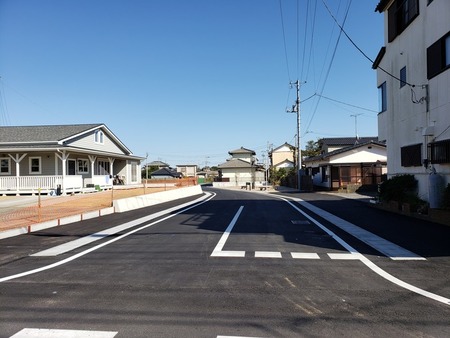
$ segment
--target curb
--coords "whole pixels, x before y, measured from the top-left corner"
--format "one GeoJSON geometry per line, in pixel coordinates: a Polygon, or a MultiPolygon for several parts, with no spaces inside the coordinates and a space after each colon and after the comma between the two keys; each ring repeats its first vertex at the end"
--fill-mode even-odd
{"type": "Polygon", "coordinates": [[[180,188],[175,190],[160,192],[112,201],[114,206],[84,213],[77,214],[44,222],[40,223],[34,223],[27,226],[23,226],[18,228],[0,231],[0,240],[34,232],[58,226],[65,225],[81,221],[108,215],[110,214],[128,211],[162,203],[204,193],[200,185],[190,187],[180,188]]]}

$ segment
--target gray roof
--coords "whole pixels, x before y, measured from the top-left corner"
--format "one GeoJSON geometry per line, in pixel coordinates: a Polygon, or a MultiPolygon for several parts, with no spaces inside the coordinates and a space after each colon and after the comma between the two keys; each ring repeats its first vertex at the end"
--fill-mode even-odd
{"type": "MultiPolygon", "coordinates": [[[[130,150],[103,124],[74,124],[72,125],[53,125],[31,126],[4,126],[0,127],[0,146],[2,150],[15,151],[24,151],[53,150],[66,147],[80,151],[92,151],[92,149],[70,148],[70,140],[94,130],[100,129],[121,148],[124,153],[123,157],[143,160],[143,158],[138,156],[134,156],[130,150]]],[[[101,152],[104,154],[110,154],[118,157],[118,154],[114,153],[101,152]]]]}
{"type": "Polygon", "coordinates": [[[356,137],[349,137],[327,138],[323,138],[317,141],[321,144],[325,144],[329,146],[348,146],[374,141],[372,142],[377,142],[379,137],[375,136],[371,136],[373,137],[359,137],[357,140],[356,137]]]}
{"type": "Polygon", "coordinates": [[[369,142],[360,143],[350,146],[339,149],[316,156],[311,157],[304,159],[304,162],[319,160],[321,160],[332,157],[332,156],[346,152],[355,149],[372,144],[378,146],[386,148],[386,143],[371,141],[367,141],[369,142]]]}
{"type": "Polygon", "coordinates": [[[257,167],[248,162],[240,159],[231,159],[226,162],[219,165],[218,167],[219,169],[232,168],[248,168],[257,167]]]}
{"type": "Polygon", "coordinates": [[[249,154],[256,155],[255,151],[242,147],[240,148],[235,150],[229,151],[230,156],[231,155],[236,154],[249,154]]]}
{"type": "Polygon", "coordinates": [[[103,124],[78,124],[74,125],[54,125],[32,126],[7,126],[0,127],[0,143],[25,143],[34,142],[57,143],[65,139],[79,134],[98,127],[103,126],[103,124]]]}
{"type": "Polygon", "coordinates": [[[170,167],[169,164],[166,163],[161,161],[153,161],[147,164],[149,166],[166,167],[170,167]]]}
{"type": "Polygon", "coordinates": [[[170,176],[176,178],[182,177],[182,174],[170,169],[166,167],[164,167],[151,173],[151,176],[170,176]]]}

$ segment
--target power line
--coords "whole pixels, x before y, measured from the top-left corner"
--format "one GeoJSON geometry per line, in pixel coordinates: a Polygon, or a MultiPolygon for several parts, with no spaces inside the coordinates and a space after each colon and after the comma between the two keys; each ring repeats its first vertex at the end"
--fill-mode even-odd
{"type": "MultiPolygon", "coordinates": [[[[338,47],[343,30],[341,29],[338,36],[332,55],[327,71],[322,87],[320,91],[319,98],[317,101],[315,108],[311,117],[307,125],[306,130],[306,132],[309,128],[317,111],[321,96],[325,88],[326,83],[331,70],[332,65],[337,51],[337,47],[338,47]]],[[[349,11],[352,1],[353,0],[350,0],[347,7],[343,22],[343,26],[345,24],[349,11]]]]}
{"type": "MultiPolygon", "coordinates": [[[[373,64],[375,62],[354,42],[344,29],[343,26],[340,25],[328,6],[325,1],[326,0],[322,0],[322,2],[326,8],[328,12],[340,29],[344,34],[353,46],[368,60],[373,64]]],[[[416,87],[416,85],[414,84],[409,83],[392,74],[383,68],[379,66],[378,67],[378,68],[389,76],[395,79],[400,82],[405,84],[411,87],[416,87]]]]}
{"type": "Polygon", "coordinates": [[[286,40],[285,31],[284,21],[282,8],[282,4],[281,0],[279,0],[280,15],[282,28],[283,40],[284,45],[285,59],[288,77],[289,81],[291,81],[290,71],[289,66],[288,57],[286,40]]]}
{"type": "Polygon", "coordinates": [[[334,99],[327,97],[323,95],[318,94],[314,94],[328,100],[335,102],[352,107],[371,112],[378,113],[378,111],[367,108],[366,108],[359,106],[348,103],[334,99]]]}

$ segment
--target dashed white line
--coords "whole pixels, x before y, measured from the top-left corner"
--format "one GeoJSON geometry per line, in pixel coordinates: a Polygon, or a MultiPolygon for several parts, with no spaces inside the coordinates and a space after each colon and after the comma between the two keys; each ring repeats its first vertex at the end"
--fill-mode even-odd
{"type": "Polygon", "coordinates": [[[307,253],[291,252],[291,254],[292,258],[297,259],[320,259],[319,255],[316,253],[307,253]]]}
{"type": "Polygon", "coordinates": [[[258,258],[282,258],[282,256],[281,252],[265,251],[256,251],[255,253],[255,257],[258,258]]]}
{"type": "Polygon", "coordinates": [[[361,259],[362,256],[360,254],[354,253],[328,253],[329,258],[333,260],[357,260],[361,259]]]}

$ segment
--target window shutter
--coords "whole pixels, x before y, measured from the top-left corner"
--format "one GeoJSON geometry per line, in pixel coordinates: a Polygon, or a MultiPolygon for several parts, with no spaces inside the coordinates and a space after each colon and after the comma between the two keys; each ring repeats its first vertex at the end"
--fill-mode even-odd
{"type": "Polygon", "coordinates": [[[388,41],[391,42],[395,39],[397,33],[396,20],[396,5],[394,4],[389,8],[388,13],[388,41]]]}
{"type": "Polygon", "coordinates": [[[439,73],[442,69],[443,68],[442,61],[442,40],[440,39],[433,44],[429,47],[427,49],[427,78],[429,79],[433,77],[439,73]]]}

